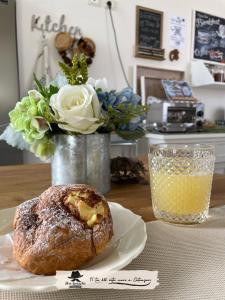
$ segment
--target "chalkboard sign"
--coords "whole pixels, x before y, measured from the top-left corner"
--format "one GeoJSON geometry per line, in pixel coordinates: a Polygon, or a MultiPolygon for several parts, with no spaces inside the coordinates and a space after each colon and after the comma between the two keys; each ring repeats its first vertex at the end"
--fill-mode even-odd
{"type": "Polygon", "coordinates": [[[194,37],[193,58],[198,59],[216,62],[225,63],[225,19],[208,14],[199,11],[195,11],[194,26],[194,37]]]}
{"type": "Polygon", "coordinates": [[[161,47],[162,41],[162,36],[163,16],[163,12],[150,9],[145,7],[137,6],[136,9],[136,56],[140,56],[140,54],[149,56],[152,58],[164,59],[164,51],[161,47]]]}

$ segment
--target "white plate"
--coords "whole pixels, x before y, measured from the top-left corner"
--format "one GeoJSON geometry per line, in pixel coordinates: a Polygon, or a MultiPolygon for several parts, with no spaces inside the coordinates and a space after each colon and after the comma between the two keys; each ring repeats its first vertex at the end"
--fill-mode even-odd
{"type": "MultiPolygon", "coordinates": [[[[106,250],[82,268],[86,270],[118,270],[123,268],[127,265],[143,251],[147,239],[146,230],[146,226],[142,218],[129,210],[114,202],[109,202],[109,204],[112,215],[114,227],[114,235],[106,250]]],[[[6,289],[13,290],[18,289],[35,291],[42,290],[56,290],[55,283],[55,276],[33,276],[29,278],[14,280],[0,280],[0,289],[6,289]]],[[[12,231],[12,223],[16,207],[0,211],[0,235],[8,233],[12,231]]]]}

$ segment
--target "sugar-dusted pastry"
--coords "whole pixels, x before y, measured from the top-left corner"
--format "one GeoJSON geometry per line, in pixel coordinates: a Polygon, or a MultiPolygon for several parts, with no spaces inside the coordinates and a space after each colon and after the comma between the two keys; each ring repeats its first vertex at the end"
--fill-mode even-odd
{"type": "Polygon", "coordinates": [[[50,187],[37,198],[25,202],[18,207],[14,220],[14,255],[19,264],[25,269],[35,274],[50,275],[55,274],[56,270],[72,270],[78,268],[104,250],[113,235],[113,227],[111,214],[108,205],[103,196],[98,193],[92,188],[83,184],[75,185],[66,185],[50,187]]]}

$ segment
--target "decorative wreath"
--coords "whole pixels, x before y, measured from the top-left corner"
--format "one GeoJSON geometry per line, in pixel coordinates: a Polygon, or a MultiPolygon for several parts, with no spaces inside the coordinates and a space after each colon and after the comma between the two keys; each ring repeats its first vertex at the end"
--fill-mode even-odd
{"type": "Polygon", "coordinates": [[[76,54],[80,54],[84,53],[86,57],[87,61],[88,66],[89,65],[93,62],[93,58],[95,55],[96,48],[95,43],[91,39],[86,37],[82,37],[79,39],[77,39],[73,37],[67,32],[61,32],[56,35],[55,40],[55,46],[59,54],[67,65],[71,66],[72,57],[76,54]]]}

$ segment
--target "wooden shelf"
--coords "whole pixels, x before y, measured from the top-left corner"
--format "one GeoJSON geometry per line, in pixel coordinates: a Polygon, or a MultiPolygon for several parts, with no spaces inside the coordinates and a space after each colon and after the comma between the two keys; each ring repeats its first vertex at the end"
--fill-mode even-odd
{"type": "Polygon", "coordinates": [[[147,54],[141,53],[137,53],[136,51],[135,56],[135,57],[139,58],[143,58],[155,60],[161,61],[165,60],[165,57],[163,57],[153,56],[146,53],[147,54]]]}

